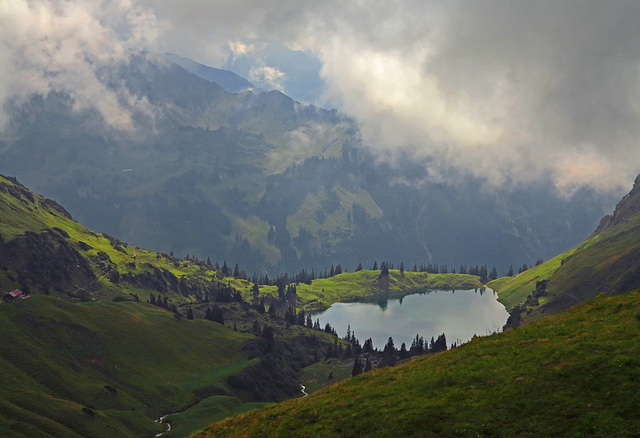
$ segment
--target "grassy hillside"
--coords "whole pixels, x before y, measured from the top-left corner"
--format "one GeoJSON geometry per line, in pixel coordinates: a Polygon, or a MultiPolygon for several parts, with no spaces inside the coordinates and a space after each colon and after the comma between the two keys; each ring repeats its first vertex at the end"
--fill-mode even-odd
{"type": "Polygon", "coordinates": [[[205,264],[187,260],[183,260],[128,245],[110,236],[89,230],[77,222],[57,203],[30,192],[16,181],[0,176],[0,247],[0,290],[20,287],[32,292],[57,293],[73,299],[109,299],[118,296],[131,299],[136,295],[145,301],[151,293],[163,292],[176,304],[195,301],[194,292],[205,289],[207,284],[220,282],[238,289],[249,298],[249,282],[223,276],[205,264]]]}
{"type": "Polygon", "coordinates": [[[556,271],[561,265],[563,261],[575,251],[575,248],[570,250],[526,271],[511,277],[505,276],[489,282],[487,286],[498,292],[498,300],[509,310],[513,309],[516,305],[526,300],[527,296],[535,290],[537,282],[551,278],[556,271]]]}
{"type": "Polygon", "coordinates": [[[171,312],[148,304],[129,302],[72,303],[52,297],[37,295],[13,304],[0,303],[0,335],[4,341],[0,345],[0,375],[3,383],[0,387],[0,435],[5,436],[105,437],[122,436],[142,436],[166,430],[166,426],[153,422],[162,415],[201,402],[212,404],[222,411],[233,412],[230,407],[244,404],[226,387],[225,379],[252,364],[242,347],[254,336],[236,332],[219,324],[204,320],[177,319],[171,312]]]}
{"type": "Polygon", "coordinates": [[[302,437],[331,436],[401,436],[405,437],[454,436],[466,437],[493,436],[508,437],[571,436],[632,437],[640,430],[638,383],[640,346],[640,293],[636,292],[614,297],[601,297],[564,313],[501,334],[480,338],[450,351],[418,359],[397,367],[377,370],[337,384],[310,396],[225,420],[194,436],[199,437],[291,436],[302,437]]]}
{"type": "Polygon", "coordinates": [[[601,293],[608,294],[619,294],[640,287],[640,214],[630,215],[628,209],[623,209],[629,215],[615,225],[607,228],[598,234],[592,236],[579,246],[546,262],[513,277],[503,278],[491,282],[487,285],[497,291],[501,302],[514,314],[521,315],[522,321],[534,320],[545,314],[556,313],[578,304],[601,293]],[[549,280],[547,285],[536,291],[536,283],[542,280],[549,280]]]}

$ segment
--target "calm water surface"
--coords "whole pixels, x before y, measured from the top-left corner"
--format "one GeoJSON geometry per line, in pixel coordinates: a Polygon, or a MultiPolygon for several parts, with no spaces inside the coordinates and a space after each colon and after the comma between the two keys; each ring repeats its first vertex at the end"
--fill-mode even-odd
{"type": "Polygon", "coordinates": [[[376,348],[382,349],[387,342],[389,337],[393,337],[396,348],[400,348],[401,344],[405,342],[408,350],[417,333],[428,340],[445,332],[449,346],[453,341],[466,342],[475,335],[487,335],[500,330],[509,316],[503,305],[497,301],[497,295],[488,287],[484,292],[471,290],[441,291],[430,291],[405,296],[401,298],[388,298],[381,296],[370,298],[365,302],[336,303],[324,312],[314,315],[313,319],[319,318],[322,328],[327,322],[335,328],[341,338],[346,334],[348,324],[362,344],[367,338],[371,337],[376,348]]]}

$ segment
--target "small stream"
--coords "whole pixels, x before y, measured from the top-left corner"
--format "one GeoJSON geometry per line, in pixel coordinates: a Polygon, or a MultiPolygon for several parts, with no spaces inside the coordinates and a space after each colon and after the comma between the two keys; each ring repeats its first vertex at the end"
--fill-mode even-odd
{"type": "Polygon", "coordinates": [[[171,424],[169,423],[164,423],[164,421],[168,415],[168,414],[161,417],[157,420],[155,422],[159,423],[163,423],[167,425],[167,429],[165,432],[161,432],[155,435],[157,437],[159,437],[163,435],[171,430],[171,424]]]}

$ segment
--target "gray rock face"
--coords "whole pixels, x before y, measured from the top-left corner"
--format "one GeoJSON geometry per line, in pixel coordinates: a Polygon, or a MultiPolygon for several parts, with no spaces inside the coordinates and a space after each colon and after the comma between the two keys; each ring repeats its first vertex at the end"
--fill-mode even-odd
{"type": "Polygon", "coordinates": [[[594,234],[598,234],[612,227],[623,223],[636,214],[640,212],[640,175],[638,175],[634,183],[632,190],[626,195],[622,199],[617,205],[613,214],[605,216],[601,221],[594,234]]]}

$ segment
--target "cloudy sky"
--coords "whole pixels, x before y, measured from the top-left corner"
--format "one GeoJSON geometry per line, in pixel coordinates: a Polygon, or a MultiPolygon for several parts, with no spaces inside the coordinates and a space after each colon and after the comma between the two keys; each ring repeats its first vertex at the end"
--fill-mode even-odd
{"type": "MultiPolygon", "coordinates": [[[[145,103],[121,90],[108,90],[100,82],[97,65],[124,57],[129,49],[144,49],[159,52],[170,51],[212,66],[222,66],[235,56],[246,56],[269,42],[306,52],[319,60],[321,79],[325,82],[322,98],[359,121],[365,142],[383,156],[394,157],[397,150],[428,158],[434,174],[440,169],[454,168],[482,176],[492,184],[522,182],[551,177],[561,191],[568,193],[585,184],[602,189],[629,187],[640,167],[640,5],[639,1],[539,0],[446,0],[367,0],[339,1],[277,0],[269,2],[242,0],[158,0],[52,1],[0,0],[0,102],[18,102],[33,93],[44,94],[52,90],[71,92],[77,107],[96,106],[108,123],[121,129],[135,129],[120,102],[144,108],[145,103]]],[[[257,56],[253,72],[258,80],[271,81],[276,89],[287,80],[286,73],[257,56]]],[[[0,124],[6,125],[11,116],[5,112],[0,116],[0,124]]]]}

